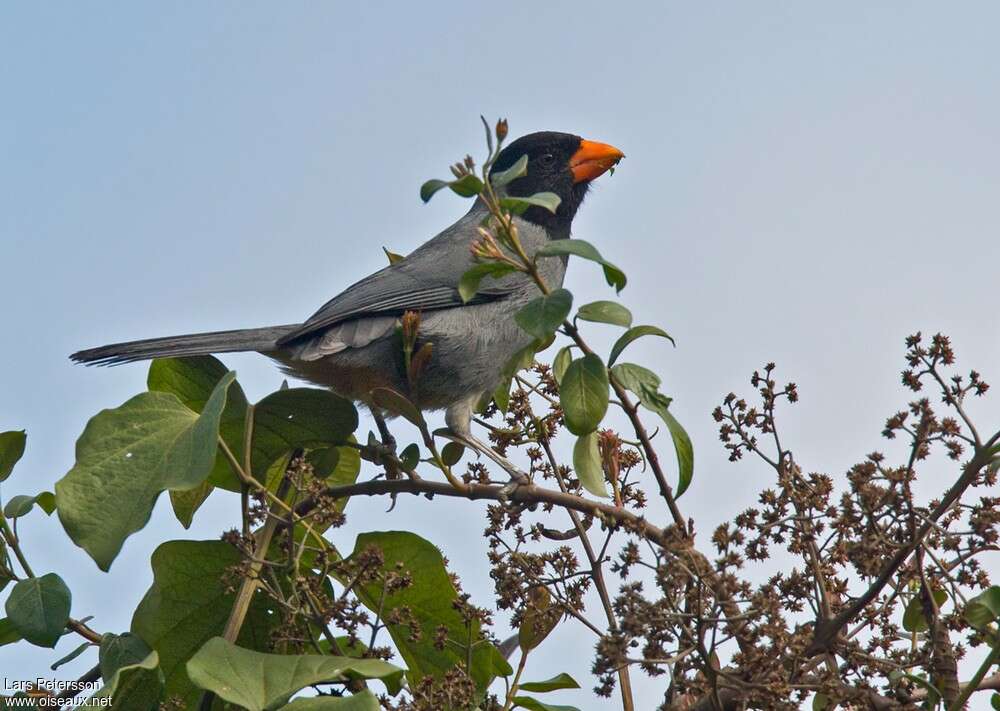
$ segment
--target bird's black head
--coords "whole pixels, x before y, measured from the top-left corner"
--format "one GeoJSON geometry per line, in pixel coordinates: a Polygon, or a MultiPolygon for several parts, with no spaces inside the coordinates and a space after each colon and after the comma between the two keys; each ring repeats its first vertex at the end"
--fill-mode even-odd
{"type": "Polygon", "coordinates": [[[584,198],[591,181],[619,162],[624,155],[620,150],[609,145],[583,139],[575,135],[556,132],[537,132],[517,139],[501,151],[491,171],[491,175],[510,168],[524,155],[528,156],[527,174],[511,182],[505,189],[510,196],[525,197],[540,192],[551,192],[559,196],[561,201],[555,215],[541,207],[531,207],[522,214],[524,219],[543,226],[553,232],[568,234],[571,222],[584,198]]]}

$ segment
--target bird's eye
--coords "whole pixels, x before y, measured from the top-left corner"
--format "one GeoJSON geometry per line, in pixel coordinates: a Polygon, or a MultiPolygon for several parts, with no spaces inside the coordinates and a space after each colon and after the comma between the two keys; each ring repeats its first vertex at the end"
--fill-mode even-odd
{"type": "Polygon", "coordinates": [[[539,157],[540,164],[544,167],[551,167],[555,162],[555,158],[553,154],[547,153],[539,157]]]}

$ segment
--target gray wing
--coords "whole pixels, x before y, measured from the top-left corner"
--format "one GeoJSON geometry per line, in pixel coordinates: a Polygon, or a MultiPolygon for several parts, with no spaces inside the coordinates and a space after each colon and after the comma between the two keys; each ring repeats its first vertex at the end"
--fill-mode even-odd
{"type": "MultiPolygon", "coordinates": [[[[325,304],[301,326],[280,339],[277,345],[287,345],[307,339],[335,335],[322,333],[342,323],[334,339],[345,347],[355,347],[371,341],[390,330],[395,318],[408,310],[421,311],[465,306],[456,288],[460,278],[474,264],[469,247],[477,236],[476,229],[484,215],[484,208],[477,202],[475,206],[460,220],[402,260],[359,281],[325,304]]],[[[484,280],[483,287],[471,303],[481,303],[501,299],[523,286],[521,275],[510,275],[500,280],[484,280]]],[[[325,346],[337,350],[336,343],[325,346]]]]}

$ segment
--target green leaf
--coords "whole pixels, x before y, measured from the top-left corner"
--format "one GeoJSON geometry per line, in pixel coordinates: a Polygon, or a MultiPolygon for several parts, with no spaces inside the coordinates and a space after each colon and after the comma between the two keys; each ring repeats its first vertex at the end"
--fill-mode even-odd
{"type": "Polygon", "coordinates": [[[254,420],[251,452],[253,476],[263,482],[268,468],[280,458],[298,449],[315,449],[346,444],[358,426],[358,412],[351,402],[329,391],[312,388],[290,388],[271,393],[254,406],[254,420]]]}
{"type": "Polygon", "coordinates": [[[668,427],[677,456],[679,476],[675,496],[679,497],[686,491],[693,477],[693,467],[694,463],[693,446],[685,430],[669,411],[671,399],[658,391],[660,380],[659,376],[644,367],[629,363],[621,363],[611,368],[611,376],[617,383],[636,394],[644,407],[658,414],[668,427]]]}
{"type": "Polygon", "coordinates": [[[400,393],[390,388],[380,387],[371,391],[372,400],[375,405],[388,412],[403,417],[417,427],[423,427],[425,423],[420,410],[410,400],[400,393]]]}
{"type": "Polygon", "coordinates": [[[632,322],[632,314],[627,308],[616,302],[604,300],[590,303],[579,308],[576,317],[586,321],[611,324],[629,328],[632,322]]]}
{"type": "Polygon", "coordinates": [[[1000,694],[994,693],[991,697],[991,706],[993,709],[1000,710],[1000,694]]]}
{"type": "Polygon", "coordinates": [[[54,647],[61,635],[69,619],[71,604],[71,593],[59,576],[52,572],[41,577],[29,578],[19,581],[13,588],[6,602],[5,609],[7,617],[14,628],[24,639],[35,645],[45,647],[54,647]]]}
{"type": "Polygon", "coordinates": [[[214,692],[218,697],[252,711],[269,711],[285,705],[293,694],[307,686],[326,681],[347,681],[355,679],[380,679],[393,696],[400,691],[404,670],[380,660],[332,656],[267,654],[246,649],[230,644],[219,636],[209,640],[187,663],[187,673],[194,683],[203,689],[214,692]]]}
{"type": "MultiPolygon", "coordinates": [[[[222,633],[234,603],[237,592],[228,590],[224,579],[231,567],[241,563],[242,556],[229,544],[221,541],[169,541],[159,546],[152,556],[153,583],[134,613],[130,629],[158,653],[166,684],[166,697],[177,696],[185,703],[184,708],[195,708],[201,693],[191,682],[185,669],[185,662],[209,639],[222,633]]],[[[237,641],[243,648],[268,649],[271,642],[271,631],[280,618],[265,596],[257,595],[253,600],[237,641]]]]}
{"type": "MultiPolygon", "coordinates": [[[[196,413],[202,412],[216,386],[228,372],[223,363],[213,356],[197,356],[180,358],[159,358],[151,362],[147,378],[147,386],[150,391],[172,393],[187,407],[196,413]]],[[[248,401],[240,384],[234,380],[226,394],[226,401],[219,424],[219,434],[237,460],[242,463],[244,454],[244,433],[248,401]]],[[[241,490],[241,485],[228,460],[220,450],[207,481],[214,486],[237,492],[241,490]]],[[[173,508],[182,524],[193,501],[188,501],[185,506],[173,508]]]]}
{"type": "Polygon", "coordinates": [[[528,589],[528,600],[530,604],[526,607],[518,629],[518,644],[524,655],[539,646],[555,628],[563,617],[559,610],[551,605],[551,596],[547,588],[543,586],[528,589]]]}
{"type": "Polygon", "coordinates": [[[969,600],[964,613],[969,623],[978,630],[982,630],[995,621],[1000,618],[1000,587],[995,585],[969,600]]]}
{"type": "Polygon", "coordinates": [[[448,183],[448,187],[455,193],[463,197],[474,197],[480,194],[484,187],[482,181],[475,175],[470,173],[458,179],[448,183]]]}
{"type": "Polygon", "coordinates": [[[523,708],[532,711],[580,711],[577,707],[564,705],[557,705],[544,703],[532,697],[526,696],[513,696],[514,708],[523,708]]]}
{"type": "Polygon", "coordinates": [[[0,434],[0,482],[6,480],[12,472],[13,468],[23,455],[26,443],[26,431],[7,431],[0,434]]]}
{"type": "Polygon", "coordinates": [[[572,307],[573,296],[567,289],[557,289],[548,294],[534,299],[519,310],[514,317],[517,324],[526,332],[537,340],[542,340],[551,336],[562,324],[569,314],[572,307]]]}
{"type": "Polygon", "coordinates": [[[627,280],[625,274],[616,266],[605,260],[594,246],[584,240],[572,239],[560,239],[551,241],[536,253],[536,258],[557,257],[568,255],[576,256],[602,265],[607,283],[615,288],[618,293],[625,287],[627,280]]]}
{"type": "MultiPolygon", "coordinates": [[[[340,656],[344,656],[354,658],[364,658],[368,648],[363,642],[357,639],[352,644],[349,635],[342,635],[334,638],[337,643],[340,650],[340,656]]],[[[321,638],[317,644],[324,654],[337,654],[333,650],[329,642],[326,638],[321,638]]]]}
{"type": "Polygon", "coordinates": [[[468,302],[475,296],[483,279],[490,276],[494,280],[516,271],[513,265],[502,262],[479,262],[466,271],[461,277],[457,287],[463,302],[468,302]]]}
{"type": "Polygon", "coordinates": [[[423,202],[427,202],[432,198],[434,194],[448,186],[448,181],[436,179],[432,179],[423,183],[420,189],[420,196],[423,202]]]}
{"type": "Polygon", "coordinates": [[[190,528],[195,513],[214,490],[214,486],[206,480],[192,489],[171,491],[169,493],[170,503],[176,517],[185,529],[190,528]]]}
{"type": "MultiPolygon", "coordinates": [[[[333,486],[351,484],[355,482],[360,472],[360,451],[353,447],[347,445],[340,447],[333,447],[310,451],[307,455],[307,460],[313,465],[316,478],[324,480],[328,485],[333,486]]],[[[338,500],[338,508],[342,509],[346,505],[347,499],[338,500]]]]}
{"type": "Polygon", "coordinates": [[[106,633],[102,637],[99,649],[99,666],[102,679],[108,683],[120,668],[140,663],[147,658],[152,650],[140,637],[131,633],[120,634],[106,633]]]}
{"type": "Polygon", "coordinates": [[[490,176],[490,181],[494,188],[500,188],[505,186],[514,180],[527,174],[528,156],[524,154],[508,169],[490,176]]]}
{"type": "Polygon", "coordinates": [[[380,711],[382,707],[379,703],[378,698],[369,690],[362,691],[346,697],[339,697],[327,696],[296,699],[286,706],[282,707],[280,711],[380,711]]]}
{"type": "Polygon", "coordinates": [[[518,689],[524,691],[540,693],[563,689],[576,689],[580,688],[579,683],[568,674],[562,673],[547,680],[534,682],[526,682],[519,684],[518,689]]]}
{"type": "Polygon", "coordinates": [[[578,438],[573,448],[573,463],[576,474],[584,488],[593,495],[608,498],[605,481],[605,476],[602,465],[598,445],[598,436],[595,431],[578,438]]]}
{"type": "Polygon", "coordinates": [[[641,397],[644,389],[657,391],[661,382],[660,377],[652,371],[642,366],[630,363],[621,363],[612,367],[610,371],[612,378],[623,387],[641,397]]]}
{"type": "Polygon", "coordinates": [[[55,496],[53,492],[45,491],[35,496],[35,502],[47,515],[51,515],[56,509],[57,505],[55,496]]]}
{"type": "MultiPolygon", "coordinates": [[[[904,612],[902,623],[904,630],[911,632],[919,632],[929,629],[929,624],[924,615],[922,596],[917,593],[909,602],[904,612]]],[[[933,598],[939,608],[948,598],[947,592],[942,589],[933,590],[933,598]]]]}
{"type": "Polygon", "coordinates": [[[513,196],[501,198],[500,203],[502,207],[517,215],[523,214],[530,207],[535,206],[543,208],[554,214],[555,214],[561,201],[560,197],[554,193],[550,192],[540,192],[526,197],[513,197],[513,196]]]}
{"type": "Polygon", "coordinates": [[[561,383],[564,374],[572,360],[572,353],[571,346],[565,346],[559,350],[552,363],[552,373],[557,385],[561,383]]]}
{"type": "Polygon", "coordinates": [[[0,647],[20,641],[23,638],[14,626],[9,618],[0,618],[0,647]]]}
{"type": "Polygon", "coordinates": [[[505,413],[509,410],[510,392],[513,377],[504,377],[501,381],[492,394],[492,398],[499,410],[505,413]]]}
{"type": "Polygon", "coordinates": [[[6,518],[11,519],[21,517],[29,513],[34,507],[36,503],[48,514],[55,510],[54,501],[54,495],[50,492],[43,492],[35,496],[18,495],[11,498],[4,507],[3,514],[6,518]]]}
{"type": "Polygon", "coordinates": [[[694,456],[692,443],[684,428],[673,416],[669,411],[670,398],[645,388],[639,399],[644,406],[658,414],[667,426],[673,442],[678,464],[678,484],[674,494],[677,499],[686,491],[693,477],[694,456]]]}
{"type": "Polygon", "coordinates": [[[405,256],[392,252],[383,246],[382,249],[388,259],[390,265],[395,264],[405,259],[405,256]]]}
{"type": "Polygon", "coordinates": [[[830,704],[830,700],[828,696],[821,693],[816,693],[813,699],[812,706],[813,711],[823,711],[828,708],[830,704]]]}
{"type": "Polygon", "coordinates": [[[451,441],[444,446],[441,452],[443,462],[448,466],[453,466],[459,462],[465,451],[465,447],[459,443],[451,441]]]}
{"type": "Polygon", "coordinates": [[[566,425],[570,432],[579,436],[585,435],[595,431],[601,422],[607,410],[609,401],[609,382],[606,368],[602,360],[596,354],[588,354],[571,362],[563,376],[560,385],[560,400],[564,412],[566,425]]]}
{"type": "Polygon", "coordinates": [[[940,690],[926,679],[923,675],[917,675],[896,669],[890,672],[888,678],[891,684],[896,685],[904,678],[910,680],[927,691],[926,709],[936,709],[941,697],[940,690]]]}
{"type": "Polygon", "coordinates": [[[631,328],[617,340],[612,349],[608,364],[612,366],[624,349],[632,342],[643,336],[651,335],[663,337],[669,340],[675,345],[674,340],[664,331],[656,326],[646,325],[642,325],[631,328]]]}
{"type": "Polygon", "coordinates": [[[504,366],[503,373],[512,377],[516,373],[531,367],[535,359],[535,355],[539,349],[539,344],[536,342],[532,342],[515,353],[504,366]]]}
{"type": "Polygon", "coordinates": [[[117,669],[102,689],[88,700],[87,707],[108,708],[100,699],[112,698],[113,702],[111,708],[123,711],[156,711],[164,695],[163,673],[160,667],[158,654],[154,651],[139,662],[123,666],[117,669]]]}
{"type": "Polygon", "coordinates": [[[449,188],[457,194],[463,197],[473,197],[479,194],[484,187],[482,182],[478,177],[473,174],[469,174],[452,181],[446,181],[434,179],[426,181],[420,188],[420,197],[426,203],[439,191],[445,188],[449,188]]]}
{"type": "Polygon", "coordinates": [[[72,661],[81,655],[86,650],[95,645],[91,642],[84,642],[69,653],[62,657],[51,665],[50,666],[50,670],[55,671],[61,666],[72,661]]]}
{"type": "Polygon", "coordinates": [[[66,531],[75,543],[86,550],[102,570],[107,571],[128,536],[144,527],[149,520],[154,504],[162,491],[194,488],[206,479],[215,461],[220,418],[226,401],[226,392],[236,375],[231,372],[217,384],[202,413],[197,415],[181,403],[175,395],[161,392],[146,392],[134,397],[117,409],[103,411],[91,419],[77,443],[75,467],[55,485],[59,516],[66,531]]]}
{"type": "Polygon", "coordinates": [[[412,443],[404,449],[400,455],[400,460],[407,469],[412,469],[416,467],[420,459],[420,448],[416,443],[412,443]]]}
{"type": "MultiPolygon", "coordinates": [[[[396,571],[397,562],[412,576],[413,585],[382,598],[382,584],[376,581],[356,589],[358,597],[365,606],[374,611],[382,609],[382,619],[390,619],[393,611],[406,606],[410,609],[421,629],[420,640],[414,641],[407,625],[389,624],[388,631],[408,669],[407,674],[412,684],[427,675],[440,679],[459,662],[466,664],[466,645],[470,632],[461,615],[453,606],[458,594],[446,569],[442,555],[436,546],[413,533],[398,531],[364,533],[358,536],[352,557],[358,556],[370,545],[382,550],[385,572],[396,571]],[[435,634],[439,625],[447,626],[449,643],[440,651],[434,647],[435,634]]],[[[472,641],[476,643],[472,651],[470,675],[481,694],[495,677],[512,673],[510,667],[492,644],[483,639],[479,625],[475,622],[471,629],[472,641]]]]}

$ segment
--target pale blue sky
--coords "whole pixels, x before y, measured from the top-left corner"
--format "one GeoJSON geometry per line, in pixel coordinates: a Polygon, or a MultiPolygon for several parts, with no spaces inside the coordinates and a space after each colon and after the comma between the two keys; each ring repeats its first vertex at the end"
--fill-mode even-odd
{"type": "MultiPolygon", "coordinates": [[[[459,198],[442,195],[424,207],[416,195],[423,178],[445,175],[448,163],[481,146],[479,115],[508,115],[514,135],[541,129],[569,131],[620,146],[628,156],[612,179],[601,179],[576,220],[576,236],[592,241],[630,275],[623,297],[640,322],[658,323],[678,338],[676,351],[655,340],[636,344],[630,359],[656,366],[695,442],[696,480],[681,504],[698,521],[704,547],[713,524],[747,506],[766,480],[759,467],[727,465],[708,413],[723,393],[746,385],[748,371],[773,358],[803,393],[786,436],[804,467],[841,476],[851,463],[878,446],[882,419],[906,400],[897,383],[904,335],[918,329],[953,334],[963,362],[997,378],[1000,338],[995,308],[1000,193],[1000,54],[996,42],[1000,6],[991,2],[941,3],[580,3],[43,3],[19,2],[0,6],[0,257],[3,312],[0,429],[28,429],[28,452],[2,496],[48,489],[73,463],[73,444],[88,417],[144,388],[145,366],[87,370],[66,360],[70,351],[119,339],[299,321],[340,289],[385,263],[381,246],[407,253],[465,211],[459,198]]],[[[120,632],[149,582],[148,556],[159,539],[213,536],[232,523],[233,502],[220,497],[205,507],[193,532],[183,532],[162,500],[148,530],[132,538],[107,576],[37,512],[22,528],[35,570],[66,573],[77,617],[96,613],[95,628],[120,632]]],[[[478,600],[488,600],[481,505],[455,505],[442,517],[439,503],[402,499],[390,515],[381,501],[352,504],[344,541],[366,529],[406,528],[438,541],[478,600]]],[[[543,648],[539,677],[568,668],[589,688],[589,636],[566,624],[543,648]]],[[[262,357],[227,357],[252,398],[279,385],[279,373],[262,357]]],[[[0,670],[15,678],[43,674],[58,652],[0,648],[0,670]]],[[[574,263],[566,283],[582,302],[609,295],[595,269],[574,263]]],[[[643,709],[654,705],[660,682],[640,685],[643,709]]],[[[82,658],[61,673],[74,677],[94,662],[82,658]]],[[[562,698],[590,709],[587,691],[562,698]]],[[[597,330],[595,341],[607,344],[613,331],[597,330]]],[[[998,424],[995,404],[985,418],[998,424]]]]}

